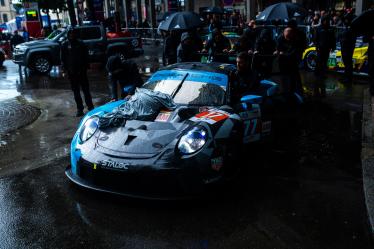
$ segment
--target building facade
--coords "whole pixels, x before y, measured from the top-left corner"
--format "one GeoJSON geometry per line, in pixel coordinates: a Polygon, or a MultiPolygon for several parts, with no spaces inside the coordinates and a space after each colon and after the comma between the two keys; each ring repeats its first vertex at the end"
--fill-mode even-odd
{"type": "Polygon", "coordinates": [[[16,14],[16,12],[12,5],[11,0],[0,0],[0,23],[4,23],[9,21],[15,18],[16,14]]]}

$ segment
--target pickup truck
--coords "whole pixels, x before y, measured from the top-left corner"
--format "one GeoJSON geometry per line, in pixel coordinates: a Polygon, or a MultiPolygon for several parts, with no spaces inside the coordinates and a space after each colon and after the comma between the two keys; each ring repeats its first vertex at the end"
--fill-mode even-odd
{"type": "MultiPolygon", "coordinates": [[[[89,62],[100,62],[105,63],[109,55],[118,54],[122,59],[139,56],[139,55],[143,54],[141,39],[137,37],[121,37],[111,38],[107,34],[102,26],[78,26],[74,28],[78,30],[78,38],[82,40],[87,46],[89,53],[89,62]]],[[[58,29],[51,33],[48,37],[43,40],[39,40],[23,43],[16,46],[13,53],[13,59],[14,63],[24,66],[39,73],[45,74],[50,72],[52,66],[59,65],[61,64],[60,53],[61,45],[67,38],[67,29],[58,29]]]]}

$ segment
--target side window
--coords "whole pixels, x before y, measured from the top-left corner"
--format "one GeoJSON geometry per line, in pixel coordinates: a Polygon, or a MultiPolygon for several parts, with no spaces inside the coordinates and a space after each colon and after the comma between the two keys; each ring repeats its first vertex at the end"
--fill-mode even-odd
{"type": "Polygon", "coordinates": [[[90,27],[88,28],[84,28],[80,29],[80,36],[79,38],[83,40],[84,40],[101,39],[101,31],[99,27],[90,27]]]}

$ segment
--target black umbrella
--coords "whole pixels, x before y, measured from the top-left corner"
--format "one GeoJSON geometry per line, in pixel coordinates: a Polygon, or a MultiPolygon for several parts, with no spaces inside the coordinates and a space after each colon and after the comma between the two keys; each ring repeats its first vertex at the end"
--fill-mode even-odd
{"type": "Polygon", "coordinates": [[[374,9],[372,9],[362,13],[362,14],[354,19],[351,24],[351,27],[353,31],[357,36],[364,35],[372,36],[374,33],[374,29],[371,25],[374,19],[374,9]]]}
{"type": "Polygon", "coordinates": [[[203,11],[204,13],[219,14],[223,14],[224,12],[224,10],[222,8],[218,7],[210,7],[208,8],[203,11]]]}
{"type": "Polygon", "coordinates": [[[301,5],[293,3],[283,2],[281,3],[275,4],[268,7],[263,10],[257,18],[258,21],[262,21],[281,20],[289,20],[293,18],[303,18],[307,15],[307,11],[301,5]]]}
{"type": "Polygon", "coordinates": [[[196,28],[203,25],[203,19],[197,14],[193,12],[176,12],[166,18],[166,20],[160,25],[159,29],[162,30],[166,31],[175,30],[188,30],[196,28]]]}

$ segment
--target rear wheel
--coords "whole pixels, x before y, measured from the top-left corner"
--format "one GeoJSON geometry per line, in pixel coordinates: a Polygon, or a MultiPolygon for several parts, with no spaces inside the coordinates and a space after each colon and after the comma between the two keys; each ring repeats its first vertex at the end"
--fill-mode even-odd
{"type": "Polygon", "coordinates": [[[32,70],[42,74],[46,74],[50,72],[52,67],[50,59],[47,55],[37,55],[33,57],[30,64],[30,67],[32,70]]]}

